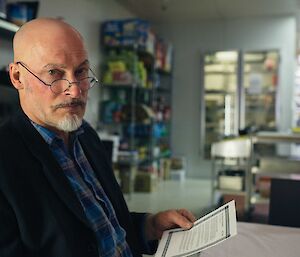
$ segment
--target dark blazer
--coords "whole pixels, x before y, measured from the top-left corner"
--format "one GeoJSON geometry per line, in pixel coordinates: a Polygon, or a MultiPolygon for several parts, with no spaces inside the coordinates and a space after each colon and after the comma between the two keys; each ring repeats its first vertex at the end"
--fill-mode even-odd
{"type": "MultiPolygon", "coordinates": [[[[32,125],[24,113],[20,113],[9,120],[5,125],[0,128],[0,253],[0,257],[23,257],[27,256],[46,257],[99,257],[95,235],[89,226],[82,208],[59,165],[56,161],[44,140],[32,125]]],[[[142,252],[146,250],[146,246],[142,244],[142,226],[144,214],[134,213],[129,213],[128,209],[108,161],[102,144],[95,131],[89,127],[79,138],[84,151],[98,178],[113,206],[120,224],[126,231],[127,235],[126,239],[134,256],[141,256],[142,252]]]]}

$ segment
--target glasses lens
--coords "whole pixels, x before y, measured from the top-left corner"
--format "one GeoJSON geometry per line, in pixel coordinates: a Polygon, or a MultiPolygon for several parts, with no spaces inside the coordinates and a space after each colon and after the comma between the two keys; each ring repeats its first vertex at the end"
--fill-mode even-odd
{"type": "Polygon", "coordinates": [[[58,79],[60,80],[56,80],[51,83],[51,89],[54,93],[59,94],[63,92],[69,88],[69,84],[70,84],[68,80],[64,79],[58,79]]]}
{"type": "Polygon", "coordinates": [[[65,91],[70,87],[70,84],[75,84],[75,86],[77,86],[83,91],[87,91],[91,88],[96,84],[98,83],[97,79],[96,79],[92,77],[87,77],[77,82],[73,82],[71,83],[67,80],[66,79],[62,79],[56,80],[51,83],[51,91],[57,94],[63,93],[65,91]]]}
{"type": "Polygon", "coordinates": [[[90,77],[86,78],[85,78],[79,81],[78,84],[78,85],[82,91],[86,91],[88,90],[95,85],[96,80],[94,78],[90,77]]]}

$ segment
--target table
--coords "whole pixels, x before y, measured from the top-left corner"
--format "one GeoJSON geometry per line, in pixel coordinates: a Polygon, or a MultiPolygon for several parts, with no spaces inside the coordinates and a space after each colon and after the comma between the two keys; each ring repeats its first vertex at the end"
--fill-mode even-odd
{"type": "Polygon", "coordinates": [[[201,252],[200,257],[300,257],[300,228],[296,228],[249,223],[238,222],[237,228],[238,230],[238,234],[222,243],[201,252]]]}

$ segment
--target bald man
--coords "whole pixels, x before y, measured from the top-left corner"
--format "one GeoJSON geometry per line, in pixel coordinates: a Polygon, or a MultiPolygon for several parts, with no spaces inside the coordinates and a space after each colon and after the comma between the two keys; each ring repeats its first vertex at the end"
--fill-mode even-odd
{"type": "Polygon", "coordinates": [[[143,253],[154,253],[157,241],[165,230],[177,226],[189,229],[195,217],[187,210],[168,210],[156,214],[136,213],[129,212],[106,156],[104,148],[97,134],[83,118],[86,106],[88,90],[94,86],[98,86],[98,81],[91,68],[81,35],[67,23],[55,19],[41,18],[26,23],[16,34],[13,41],[14,53],[14,62],[10,64],[10,77],[14,86],[18,91],[22,111],[14,116],[0,128],[0,257],[7,257],[80,257],[139,256],[143,253]]]}

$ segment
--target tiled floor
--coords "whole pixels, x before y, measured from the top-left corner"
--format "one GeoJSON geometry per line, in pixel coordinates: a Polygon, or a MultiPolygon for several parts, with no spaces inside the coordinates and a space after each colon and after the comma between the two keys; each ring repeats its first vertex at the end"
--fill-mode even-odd
{"type": "MultiPolygon", "coordinates": [[[[211,207],[211,181],[207,179],[186,179],[184,182],[168,180],[159,182],[155,190],[150,193],[139,193],[135,192],[130,195],[125,195],[128,206],[131,211],[156,213],[156,212],[168,209],[186,208],[193,212],[196,217],[200,217],[217,207],[218,206],[211,207]]],[[[268,206],[262,205],[257,205],[253,210],[250,217],[237,217],[242,221],[261,223],[267,223],[268,211],[268,206]]]]}
{"type": "Polygon", "coordinates": [[[151,193],[134,193],[125,196],[128,206],[131,211],[144,212],[150,212],[154,213],[160,211],[168,209],[176,208],[186,208],[193,212],[196,217],[200,217],[210,205],[211,189],[211,184],[210,180],[191,179],[187,179],[184,181],[176,181],[168,180],[159,182],[155,190],[151,193]]]}

